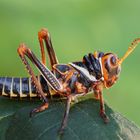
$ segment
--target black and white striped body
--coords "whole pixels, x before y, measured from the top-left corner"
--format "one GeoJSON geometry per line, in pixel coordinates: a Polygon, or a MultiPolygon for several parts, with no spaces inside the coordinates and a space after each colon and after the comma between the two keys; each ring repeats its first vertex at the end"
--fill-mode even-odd
{"type": "MultiPolygon", "coordinates": [[[[29,78],[23,78],[7,77],[0,77],[0,94],[1,96],[14,97],[24,98],[25,97],[36,97],[38,96],[36,90],[36,89],[32,83],[31,80],[31,78],[27,77],[29,78]]],[[[46,96],[50,96],[50,93],[49,88],[47,83],[41,75],[40,75],[38,76],[37,77],[38,81],[39,80],[42,87],[43,91],[44,92],[46,96]]]]}
{"type": "MultiPolygon", "coordinates": [[[[95,58],[93,54],[85,55],[83,58],[83,63],[82,61],[76,62],[71,63],[67,65],[68,64],[58,64],[55,66],[57,70],[58,70],[62,73],[68,72],[75,71],[67,83],[69,88],[70,88],[71,94],[78,94],[76,88],[76,82],[80,83],[81,84],[85,87],[87,92],[90,91],[92,85],[97,82],[101,80],[103,80],[102,68],[100,60],[103,54],[100,54],[99,52],[98,58],[95,58]]],[[[31,78],[26,78],[4,77],[0,77],[0,94],[1,96],[14,97],[25,98],[36,97],[38,96],[37,93],[36,89],[32,83],[31,80],[31,78]]],[[[52,90],[52,89],[47,82],[43,76],[39,75],[40,76],[37,76],[38,81],[39,81],[43,91],[45,94],[45,96],[49,97],[53,95],[58,95],[58,93],[52,90]]],[[[59,80],[57,81],[61,81],[61,84],[65,83],[65,79],[60,73],[56,71],[55,73],[55,77],[59,80]]],[[[64,95],[67,95],[67,93],[64,93],[64,95]]]]}

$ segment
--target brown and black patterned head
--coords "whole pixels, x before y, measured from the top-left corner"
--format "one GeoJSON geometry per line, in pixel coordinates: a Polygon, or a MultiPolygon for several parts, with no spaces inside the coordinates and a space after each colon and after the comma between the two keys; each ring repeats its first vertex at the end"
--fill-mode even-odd
{"type": "Polygon", "coordinates": [[[132,42],[130,47],[129,47],[127,51],[122,58],[118,58],[116,54],[110,53],[108,53],[103,56],[102,55],[101,61],[102,59],[102,67],[104,79],[104,86],[107,88],[111,87],[114,83],[116,83],[117,80],[119,76],[121,70],[121,66],[122,62],[126,59],[131,52],[135,49],[138,44],[139,42],[140,44],[140,38],[136,39],[132,42]]]}
{"type": "Polygon", "coordinates": [[[121,70],[121,66],[119,63],[118,65],[119,59],[120,58],[116,57],[118,56],[112,53],[108,53],[106,54],[102,57],[102,65],[104,80],[104,84],[106,88],[108,88],[112,86],[117,80],[119,76],[121,70]]]}

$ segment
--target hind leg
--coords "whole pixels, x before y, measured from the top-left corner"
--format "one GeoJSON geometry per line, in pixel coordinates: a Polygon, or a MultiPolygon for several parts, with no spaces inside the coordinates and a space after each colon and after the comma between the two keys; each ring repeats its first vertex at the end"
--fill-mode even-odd
{"type": "Polygon", "coordinates": [[[58,64],[58,60],[52,45],[51,38],[49,33],[47,29],[44,28],[42,29],[38,32],[38,38],[40,45],[42,60],[42,62],[45,66],[46,64],[46,59],[45,54],[44,43],[42,42],[45,42],[46,48],[49,58],[51,68],[53,69],[53,65],[56,64],[58,64]]]}
{"type": "Polygon", "coordinates": [[[37,63],[38,60],[35,59],[31,51],[23,44],[21,44],[18,49],[18,53],[22,61],[25,65],[28,72],[31,77],[32,82],[35,86],[38,94],[40,96],[44,103],[39,107],[36,108],[32,111],[31,112],[30,116],[34,116],[32,115],[35,114],[35,113],[43,111],[48,108],[49,103],[48,102],[48,101],[43,92],[40,84],[33,71],[27,60],[25,56],[27,56],[31,61],[32,62],[37,63]]]}
{"type": "Polygon", "coordinates": [[[49,105],[47,101],[46,103],[44,103],[40,106],[34,109],[30,112],[30,117],[32,117],[37,113],[41,112],[47,109],[48,109],[48,105],[49,105]]]}

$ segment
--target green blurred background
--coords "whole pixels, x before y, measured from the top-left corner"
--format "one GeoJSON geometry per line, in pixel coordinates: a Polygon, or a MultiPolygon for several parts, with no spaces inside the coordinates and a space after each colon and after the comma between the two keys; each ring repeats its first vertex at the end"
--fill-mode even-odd
{"type": "MultiPolygon", "coordinates": [[[[0,76],[27,76],[27,73],[17,54],[17,48],[20,42],[24,42],[34,51],[36,55],[40,58],[39,44],[37,37],[37,32],[43,27],[48,28],[51,34],[52,39],[54,47],[60,62],[63,63],[67,63],[72,61],[81,60],[84,55],[90,52],[94,52],[96,50],[100,50],[106,52],[113,52],[117,54],[121,57],[126,51],[129,45],[133,39],[140,37],[140,0],[127,1],[129,0],[118,0],[114,1],[110,0],[44,0],[37,1],[33,0],[0,0],[0,69],[0,76]]],[[[119,81],[110,89],[104,91],[105,98],[110,105],[116,110],[120,112],[140,126],[140,80],[139,82],[140,76],[140,63],[139,65],[140,60],[139,56],[140,52],[140,45],[127,60],[123,63],[121,75],[119,81]]]]}

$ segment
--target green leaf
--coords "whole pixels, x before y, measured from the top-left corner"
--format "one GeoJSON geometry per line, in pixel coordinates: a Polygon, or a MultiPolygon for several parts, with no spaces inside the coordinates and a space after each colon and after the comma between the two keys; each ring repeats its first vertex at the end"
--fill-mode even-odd
{"type": "Polygon", "coordinates": [[[140,130],[135,124],[128,120],[119,113],[115,112],[106,104],[106,112],[110,119],[110,121],[108,124],[104,124],[102,120],[99,115],[99,102],[92,99],[87,99],[80,102],[76,104],[72,105],[69,117],[68,124],[62,136],[58,135],[58,131],[62,120],[65,108],[65,104],[60,101],[50,101],[49,109],[43,112],[38,114],[32,118],[29,117],[29,111],[41,103],[34,101],[14,101],[6,99],[1,99],[0,106],[0,118],[1,116],[0,124],[0,140],[38,140],[123,140],[136,140],[140,138],[140,130]]]}
{"type": "Polygon", "coordinates": [[[17,111],[17,110],[30,105],[32,104],[32,100],[31,102],[29,101],[17,100],[11,99],[13,100],[7,99],[9,98],[0,97],[0,140],[5,140],[5,138],[6,132],[8,128],[14,113],[17,111]]]}

